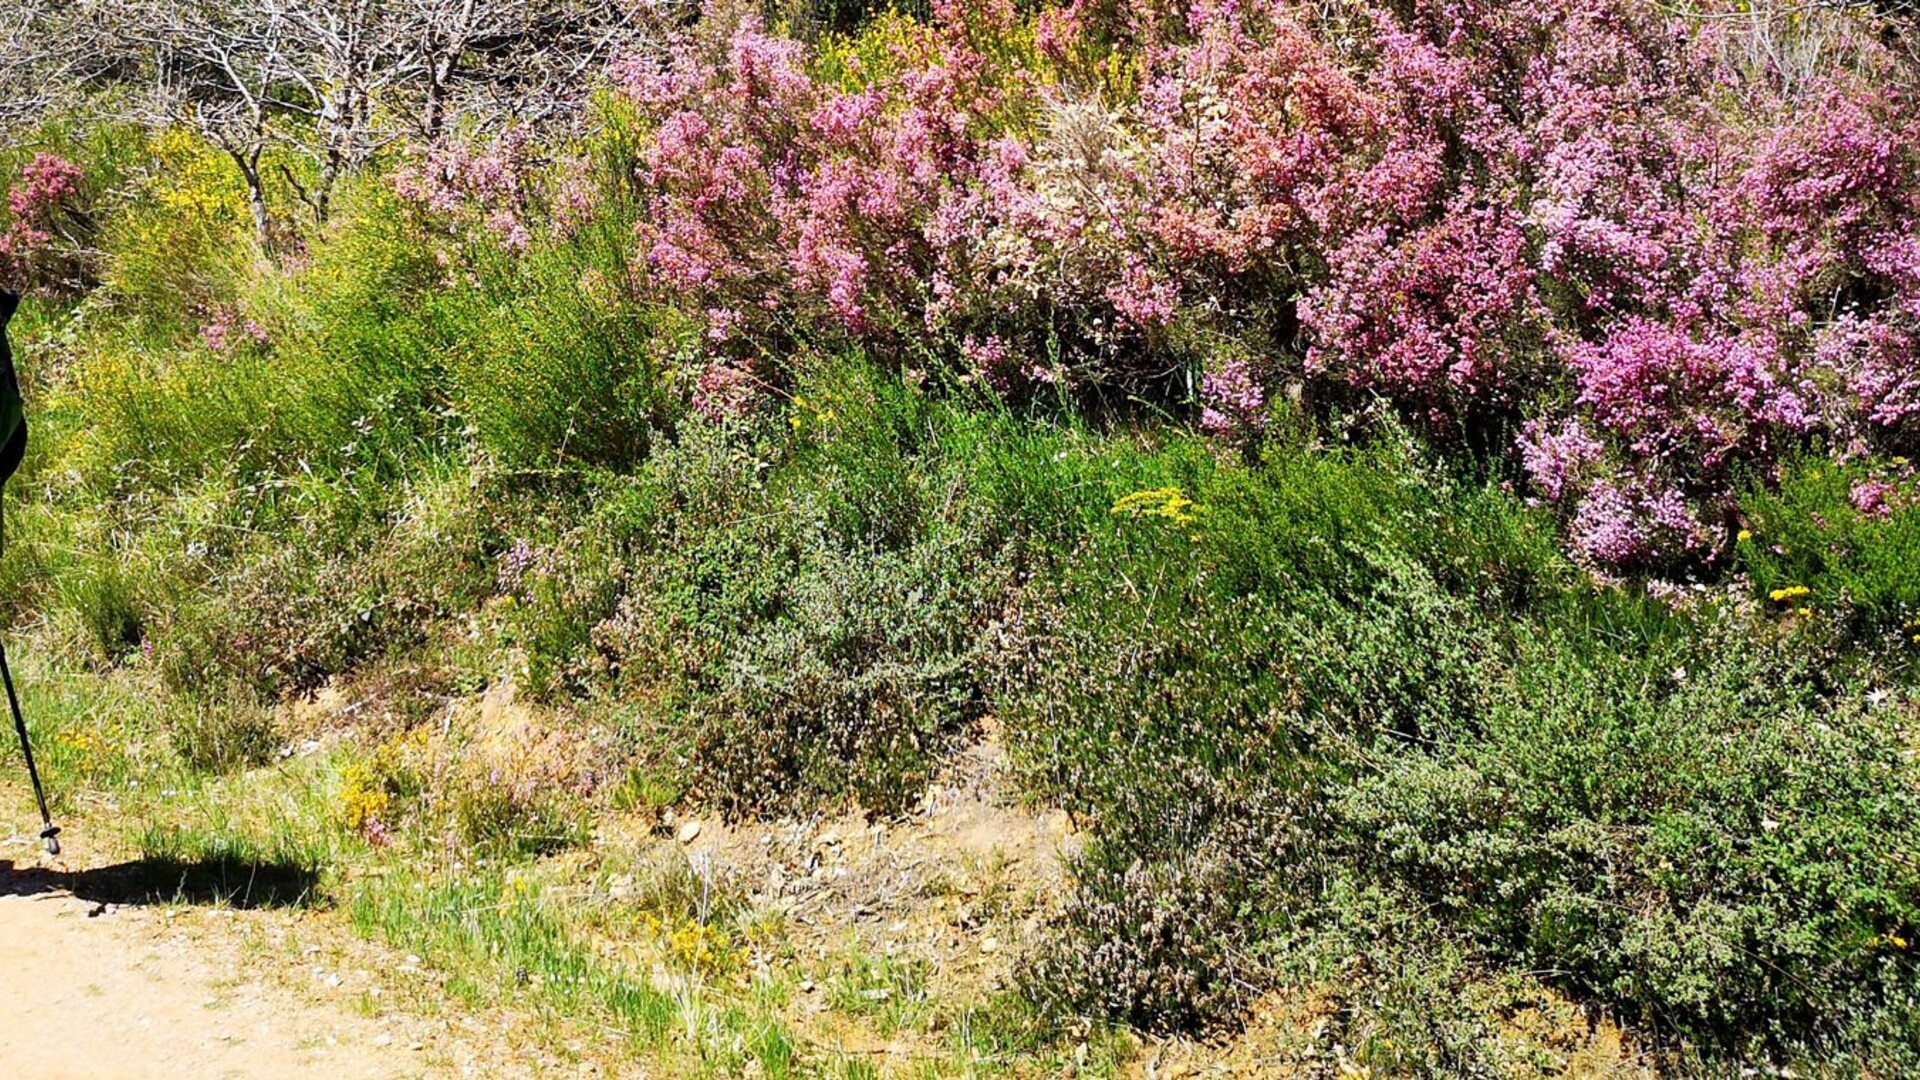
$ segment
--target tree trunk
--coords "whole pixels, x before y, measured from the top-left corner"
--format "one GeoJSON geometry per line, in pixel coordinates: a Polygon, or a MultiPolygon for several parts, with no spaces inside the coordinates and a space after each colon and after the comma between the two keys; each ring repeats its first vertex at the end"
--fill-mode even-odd
{"type": "Polygon", "coordinates": [[[261,147],[252,147],[245,153],[230,149],[229,153],[243,177],[247,190],[247,199],[258,247],[263,256],[272,258],[272,223],[264,192],[264,187],[259,168],[261,147]]]}

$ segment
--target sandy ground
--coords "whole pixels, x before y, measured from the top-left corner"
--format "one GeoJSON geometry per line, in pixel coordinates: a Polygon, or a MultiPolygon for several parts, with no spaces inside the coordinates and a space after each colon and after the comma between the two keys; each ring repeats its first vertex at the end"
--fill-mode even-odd
{"type": "Polygon", "coordinates": [[[424,1047],[386,1021],[359,1015],[336,1003],[308,1000],[262,977],[229,934],[212,941],[182,924],[205,911],[162,906],[120,905],[83,895],[102,896],[101,876],[35,857],[34,849],[15,842],[0,850],[0,1032],[0,1075],[14,1080],[219,1080],[226,1078],[406,1078],[432,1076],[424,1047]]]}

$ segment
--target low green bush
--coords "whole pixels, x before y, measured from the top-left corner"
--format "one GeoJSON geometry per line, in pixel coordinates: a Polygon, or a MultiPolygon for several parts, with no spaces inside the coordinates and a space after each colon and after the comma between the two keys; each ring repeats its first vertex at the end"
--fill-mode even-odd
{"type": "Polygon", "coordinates": [[[952,479],[939,474],[954,462],[925,451],[922,406],[898,397],[874,397],[807,414],[847,436],[777,446],[750,429],[715,427],[691,421],[632,478],[613,485],[592,522],[551,548],[521,556],[529,568],[509,620],[537,683],[640,700],[654,729],[685,732],[698,795],[732,812],[748,812],[797,801],[853,799],[879,811],[897,810],[916,800],[941,753],[985,715],[984,662],[989,626],[1009,584],[999,553],[932,497],[952,479]]]}
{"type": "MultiPolygon", "coordinates": [[[[1075,865],[1076,891],[1038,955],[1033,994],[1061,1009],[1094,1010],[1158,1030],[1234,1022],[1236,1001],[1200,977],[1224,956],[1261,958],[1233,977],[1255,988],[1312,968],[1326,978],[1326,951],[1364,957],[1382,912],[1420,913],[1428,953],[1450,957],[1475,987],[1497,971],[1538,971],[1550,986],[1633,1018],[1644,1031],[1736,1058],[1864,1053],[1882,1069],[1908,1052],[1920,972],[1907,955],[1920,884],[1902,851],[1920,824],[1920,808],[1901,749],[1910,743],[1914,704],[1873,664],[1836,657],[1817,625],[1783,629],[1726,598],[1684,608],[1584,582],[1550,552],[1526,507],[1481,482],[1439,475],[1389,442],[1365,451],[1274,449],[1258,469],[1233,469],[1117,502],[1112,518],[1053,583],[1023,600],[1021,651],[1009,660],[998,703],[1020,770],[1035,791],[1087,818],[1098,841],[1075,865]],[[1217,884],[1176,883],[1203,855],[1217,884]],[[1209,916],[1220,897],[1236,897],[1233,917],[1209,916]]],[[[1378,1062],[1459,1067],[1471,1027],[1439,1026],[1378,1062]]],[[[1374,1001],[1440,992],[1384,969],[1365,975],[1374,1001]]]]}
{"type": "Polygon", "coordinates": [[[1806,613],[1837,622],[1842,639],[1862,643],[1900,660],[1909,672],[1920,653],[1920,543],[1920,485],[1904,462],[1857,462],[1847,466],[1816,459],[1786,466],[1778,485],[1759,485],[1746,496],[1747,523],[1736,546],[1736,565],[1749,576],[1757,599],[1778,616],[1806,613]]]}
{"type": "Polygon", "coordinates": [[[1334,793],[1334,815],[1357,881],[1405,891],[1404,900],[1441,915],[1464,938],[1514,967],[1555,971],[1558,984],[1627,1012],[1651,1027],[1751,1053],[1794,1044],[1841,1049],[1905,1030],[1920,977],[1903,946],[1920,910],[1920,869],[1888,854],[1905,848],[1920,829],[1920,796],[1902,776],[1912,718],[1891,700],[1877,706],[1868,682],[1827,683],[1794,640],[1759,644],[1738,624],[1704,627],[1686,644],[1627,656],[1574,635],[1546,633],[1522,646],[1482,725],[1377,758],[1378,768],[1334,793]]]}
{"type": "Polygon", "coordinates": [[[454,291],[437,312],[449,343],[452,405],[470,426],[478,447],[508,468],[549,469],[575,465],[628,469],[645,458],[654,429],[669,421],[673,402],[668,383],[674,369],[690,369],[698,356],[698,328],[681,314],[634,305],[624,289],[632,236],[628,223],[601,219],[560,246],[523,261],[503,259],[491,263],[475,288],[454,291]]]}
{"type": "Polygon", "coordinates": [[[176,755],[191,769],[215,773],[265,764],[279,747],[279,736],[270,711],[243,692],[224,692],[216,687],[202,698],[178,698],[165,721],[176,755]]]}
{"type": "Polygon", "coordinates": [[[1077,864],[1077,886],[1055,923],[1057,931],[1020,970],[1020,989],[1028,999],[1053,1012],[1077,1016],[1103,1016],[1147,1031],[1204,1030],[1235,1019],[1249,1003],[1257,975],[1250,957],[1249,884],[1236,860],[1202,849],[1157,862],[1117,862],[1113,848],[1101,847],[1098,855],[1077,864]]]}

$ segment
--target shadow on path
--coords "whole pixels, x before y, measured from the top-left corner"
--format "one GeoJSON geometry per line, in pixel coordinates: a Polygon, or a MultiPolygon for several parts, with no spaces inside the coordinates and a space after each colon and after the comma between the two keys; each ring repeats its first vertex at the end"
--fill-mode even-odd
{"type": "Polygon", "coordinates": [[[87,870],[66,872],[37,867],[19,869],[9,860],[0,859],[0,896],[30,896],[63,891],[90,902],[110,905],[185,904],[223,904],[242,909],[303,906],[319,902],[317,870],[296,864],[218,858],[196,861],[157,857],[137,859],[87,870]]]}

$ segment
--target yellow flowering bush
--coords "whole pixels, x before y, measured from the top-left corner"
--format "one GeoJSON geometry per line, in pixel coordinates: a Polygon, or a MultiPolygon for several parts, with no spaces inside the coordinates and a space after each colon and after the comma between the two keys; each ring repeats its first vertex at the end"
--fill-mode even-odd
{"type": "Polygon", "coordinates": [[[1160,518],[1178,525],[1193,524],[1202,509],[1178,487],[1164,487],[1134,492],[1121,498],[1112,505],[1111,512],[1116,515],[1138,518],[1160,518]]]}
{"type": "Polygon", "coordinates": [[[106,240],[107,257],[104,278],[110,292],[144,310],[177,311],[183,301],[201,307],[231,293],[249,265],[251,246],[246,241],[250,227],[245,191],[233,167],[216,148],[183,128],[168,128],[151,137],[145,195],[112,221],[106,240]]]}
{"type": "Polygon", "coordinates": [[[660,940],[668,962],[684,971],[710,977],[720,975],[732,969],[739,958],[740,951],[724,930],[691,917],[665,918],[650,913],[645,917],[644,924],[649,934],[660,940]]]}
{"type": "Polygon", "coordinates": [[[364,835],[383,828],[392,808],[393,799],[383,783],[366,764],[355,763],[344,772],[340,800],[341,817],[348,828],[364,835]]]}
{"type": "Polygon", "coordinates": [[[346,827],[377,843],[385,841],[396,818],[401,800],[419,793],[424,785],[423,768],[424,758],[430,751],[430,731],[420,726],[385,742],[366,761],[353,763],[343,771],[339,806],[341,818],[346,827]]]}

